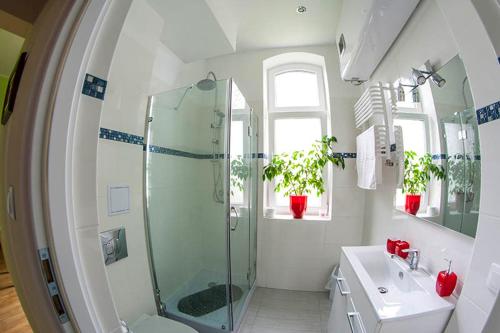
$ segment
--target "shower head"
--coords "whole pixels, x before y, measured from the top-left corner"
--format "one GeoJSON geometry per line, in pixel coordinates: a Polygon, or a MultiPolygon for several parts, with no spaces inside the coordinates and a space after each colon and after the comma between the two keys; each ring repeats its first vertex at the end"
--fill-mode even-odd
{"type": "Polygon", "coordinates": [[[207,91],[214,90],[212,89],[216,88],[216,77],[214,73],[210,71],[205,79],[200,80],[196,85],[200,90],[207,91]],[[208,78],[212,75],[213,79],[208,78]]]}

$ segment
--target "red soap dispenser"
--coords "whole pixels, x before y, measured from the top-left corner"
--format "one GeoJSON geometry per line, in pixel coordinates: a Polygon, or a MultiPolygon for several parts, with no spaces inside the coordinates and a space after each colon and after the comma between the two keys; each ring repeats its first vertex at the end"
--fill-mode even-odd
{"type": "Polygon", "coordinates": [[[436,291],[439,296],[444,297],[450,296],[455,288],[457,281],[457,275],[453,272],[451,272],[451,268],[452,260],[444,259],[449,263],[448,270],[442,271],[438,274],[436,282],[436,291]]]}

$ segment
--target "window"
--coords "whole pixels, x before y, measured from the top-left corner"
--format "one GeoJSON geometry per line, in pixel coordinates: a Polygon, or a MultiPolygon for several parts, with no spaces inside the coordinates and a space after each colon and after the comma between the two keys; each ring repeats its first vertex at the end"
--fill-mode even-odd
{"type": "MultiPolygon", "coordinates": [[[[267,96],[266,129],[266,140],[267,150],[270,156],[287,152],[310,149],[311,145],[323,136],[328,134],[328,122],[329,116],[323,70],[323,66],[303,63],[272,66],[266,73],[267,96]]],[[[320,198],[314,193],[309,194],[307,215],[327,215],[330,192],[329,183],[330,172],[325,169],[325,192],[320,198]]],[[[265,206],[274,208],[277,214],[289,214],[289,199],[282,194],[274,192],[274,184],[270,183],[266,189],[266,198],[265,206]]]]}
{"type": "MultiPolygon", "coordinates": [[[[397,119],[394,119],[394,125],[402,127],[403,139],[405,151],[411,150],[416,152],[419,157],[427,153],[429,150],[428,120],[425,114],[414,112],[405,112],[399,114],[397,119]]],[[[405,194],[403,194],[401,189],[398,189],[396,193],[396,207],[403,207],[405,204],[405,194]]],[[[426,209],[428,202],[428,194],[424,192],[421,209],[426,209]]]]}
{"type": "MultiPolygon", "coordinates": [[[[245,162],[245,154],[249,152],[250,147],[248,147],[249,143],[248,141],[247,128],[249,125],[248,106],[243,95],[236,84],[232,81],[231,110],[231,133],[230,137],[231,163],[235,160],[245,162]]],[[[233,183],[233,180],[238,178],[231,173],[231,179],[230,192],[231,196],[230,200],[232,205],[237,206],[244,206],[248,204],[248,181],[243,181],[242,185],[236,185],[240,182],[233,183]]]]}

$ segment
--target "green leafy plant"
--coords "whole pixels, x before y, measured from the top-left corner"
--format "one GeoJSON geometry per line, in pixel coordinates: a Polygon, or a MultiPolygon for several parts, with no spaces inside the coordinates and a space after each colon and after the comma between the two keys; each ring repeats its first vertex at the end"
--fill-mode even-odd
{"type": "Polygon", "coordinates": [[[433,175],[437,180],[442,180],[446,178],[446,173],[443,167],[437,165],[432,162],[432,156],[428,153],[420,157],[417,156],[416,152],[412,151],[405,151],[404,170],[403,193],[414,194],[421,194],[425,191],[433,175]]]}
{"type": "Polygon", "coordinates": [[[324,186],[323,172],[326,165],[330,163],[338,167],[345,168],[345,162],[343,156],[333,151],[333,147],[337,140],[334,136],[324,136],[321,140],[314,143],[309,151],[295,151],[290,154],[286,153],[274,155],[268,165],[264,166],[263,173],[263,180],[271,181],[275,179],[275,192],[282,192],[286,195],[306,195],[314,191],[319,196],[325,191],[324,186]]]}
{"type": "Polygon", "coordinates": [[[230,179],[231,191],[231,195],[234,195],[234,189],[238,189],[240,191],[244,191],[245,185],[246,180],[250,177],[250,169],[248,163],[248,161],[241,156],[237,156],[235,159],[231,160],[230,171],[231,169],[230,179]]]}
{"type": "Polygon", "coordinates": [[[476,175],[478,164],[474,159],[466,155],[456,155],[454,156],[449,156],[447,160],[448,166],[448,170],[449,188],[452,193],[474,193],[474,182],[476,175]]]}

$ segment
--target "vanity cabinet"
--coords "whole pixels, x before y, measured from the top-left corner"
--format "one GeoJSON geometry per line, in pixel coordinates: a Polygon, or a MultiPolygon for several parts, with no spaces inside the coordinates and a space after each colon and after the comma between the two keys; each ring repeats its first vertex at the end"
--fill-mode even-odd
{"type": "Polygon", "coordinates": [[[423,333],[443,333],[451,311],[445,313],[442,311],[425,313],[401,317],[391,317],[391,313],[394,309],[393,304],[387,302],[386,306],[376,308],[372,303],[367,293],[363,287],[356,273],[345,254],[342,252],[338,273],[336,277],[334,298],[328,323],[328,333],[423,333]]]}

